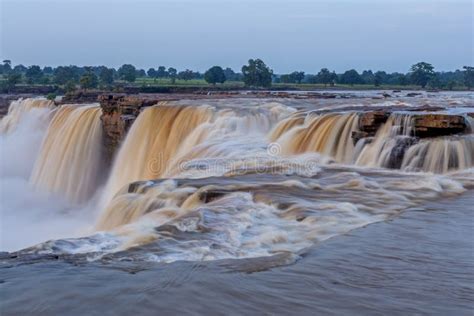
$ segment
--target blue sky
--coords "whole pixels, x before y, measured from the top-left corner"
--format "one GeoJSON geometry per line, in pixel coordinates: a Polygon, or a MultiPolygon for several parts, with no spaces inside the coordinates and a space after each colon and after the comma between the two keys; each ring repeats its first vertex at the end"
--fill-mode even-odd
{"type": "Polygon", "coordinates": [[[322,66],[338,71],[354,68],[360,71],[366,69],[406,72],[411,64],[423,60],[431,63],[439,70],[452,70],[473,63],[473,5],[471,0],[412,0],[356,0],[293,1],[271,0],[168,0],[163,1],[91,0],[1,0],[1,57],[11,59],[13,63],[48,65],[55,66],[65,64],[118,66],[124,63],[131,63],[145,69],[162,65],[175,67],[179,69],[189,68],[202,71],[214,65],[229,66],[237,70],[250,58],[260,57],[278,73],[300,70],[315,74],[322,66]]]}

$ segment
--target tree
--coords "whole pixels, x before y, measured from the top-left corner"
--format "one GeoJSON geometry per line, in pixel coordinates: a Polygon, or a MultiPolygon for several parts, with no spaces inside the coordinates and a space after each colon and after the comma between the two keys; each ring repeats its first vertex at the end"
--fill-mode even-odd
{"type": "Polygon", "coordinates": [[[25,76],[27,80],[27,84],[28,82],[30,84],[39,82],[41,78],[43,75],[42,71],[40,67],[36,65],[31,65],[26,71],[25,76]]]}
{"type": "Polygon", "coordinates": [[[136,79],[136,69],[133,65],[129,64],[123,64],[118,70],[118,72],[119,78],[128,82],[134,82],[136,79]]]}
{"type": "Polygon", "coordinates": [[[177,78],[183,80],[187,81],[193,79],[195,75],[194,72],[188,69],[184,70],[186,71],[182,71],[178,73],[177,78]]]}
{"type": "Polygon", "coordinates": [[[324,84],[325,87],[332,82],[333,79],[332,76],[331,72],[326,68],[322,68],[318,73],[316,77],[317,81],[318,82],[324,84]]]}
{"type": "Polygon", "coordinates": [[[305,73],[302,71],[295,71],[291,73],[290,76],[292,82],[295,83],[301,84],[301,82],[304,78],[305,77],[305,73]]]}
{"type": "Polygon", "coordinates": [[[146,73],[144,69],[138,69],[136,72],[136,77],[137,77],[141,78],[146,77],[147,74],[146,73]]]}
{"type": "Polygon", "coordinates": [[[43,73],[49,75],[53,74],[53,70],[52,67],[48,66],[45,66],[43,69],[43,73]]]}
{"type": "Polygon", "coordinates": [[[175,68],[170,67],[167,72],[168,72],[169,77],[170,77],[172,85],[173,84],[175,84],[177,76],[177,70],[175,68]]]}
{"type": "Polygon", "coordinates": [[[431,64],[424,62],[419,62],[419,63],[412,65],[410,71],[411,69],[410,76],[411,80],[414,84],[419,85],[423,88],[425,88],[427,84],[435,75],[434,68],[431,64]]]}
{"type": "Polygon", "coordinates": [[[464,69],[463,74],[464,84],[469,90],[473,88],[474,86],[474,67],[468,66],[464,66],[463,69],[464,69]]]}
{"type": "Polygon", "coordinates": [[[238,73],[237,75],[231,68],[227,67],[227,68],[223,70],[224,72],[225,77],[227,81],[238,81],[239,79],[238,73]]]}
{"type": "Polygon", "coordinates": [[[384,78],[386,74],[386,73],[381,71],[377,71],[374,76],[374,85],[377,87],[384,83],[384,78]]]}
{"type": "Polygon", "coordinates": [[[223,69],[219,66],[213,66],[204,73],[204,78],[206,82],[214,85],[217,83],[223,83],[226,81],[226,77],[223,69]]]}
{"type": "Polygon", "coordinates": [[[265,64],[261,59],[250,59],[247,65],[242,66],[243,80],[246,86],[255,87],[271,87],[273,71],[268,67],[265,64]]]}
{"type": "Polygon", "coordinates": [[[53,77],[54,82],[60,85],[63,85],[70,81],[75,82],[77,82],[78,78],[78,74],[76,70],[71,66],[58,66],[54,71],[54,79],[53,77]]]}
{"type": "Polygon", "coordinates": [[[100,82],[105,85],[109,85],[113,84],[114,78],[114,69],[111,68],[103,67],[100,72],[99,75],[100,82]]]}
{"type": "Polygon", "coordinates": [[[452,80],[450,80],[446,85],[446,87],[450,90],[454,90],[452,89],[456,86],[456,82],[452,80]]]}
{"type": "Polygon", "coordinates": [[[351,69],[342,74],[340,81],[343,84],[349,84],[352,86],[355,84],[360,84],[364,82],[356,70],[352,69],[351,69]]]}
{"type": "Polygon", "coordinates": [[[157,72],[157,78],[164,78],[168,77],[168,72],[166,71],[166,67],[164,66],[159,66],[157,72]]]}
{"type": "Polygon", "coordinates": [[[279,77],[276,82],[285,83],[291,83],[292,81],[292,79],[289,74],[284,74],[279,77]]]}
{"type": "Polygon", "coordinates": [[[81,76],[80,81],[81,88],[85,90],[93,88],[96,88],[98,84],[98,79],[96,75],[90,70],[88,70],[81,76]]]}
{"type": "Polygon", "coordinates": [[[361,75],[361,77],[364,83],[367,84],[375,84],[375,77],[372,71],[373,70],[364,70],[361,75]]]}
{"type": "Polygon", "coordinates": [[[432,89],[437,89],[441,88],[442,85],[440,79],[438,75],[434,74],[431,78],[429,82],[428,81],[428,86],[432,89]]]}
{"type": "Polygon", "coordinates": [[[11,67],[11,61],[9,60],[3,60],[3,64],[0,69],[2,74],[7,74],[12,70],[11,67]]]}
{"type": "Polygon", "coordinates": [[[76,85],[75,81],[71,80],[67,82],[64,86],[65,91],[68,92],[72,92],[76,90],[76,85]]]}
{"type": "Polygon", "coordinates": [[[155,79],[153,80],[156,81],[157,75],[157,71],[153,68],[149,68],[147,72],[148,77],[155,79]]]}
{"type": "Polygon", "coordinates": [[[14,86],[19,83],[21,82],[21,78],[22,78],[21,74],[12,72],[10,72],[7,76],[7,82],[9,86],[14,86]]]}
{"type": "Polygon", "coordinates": [[[404,86],[408,84],[408,80],[406,75],[404,74],[400,74],[397,79],[397,83],[400,85],[404,86]]]}
{"type": "Polygon", "coordinates": [[[21,64],[20,65],[16,65],[13,69],[12,71],[16,73],[21,73],[19,74],[27,73],[25,72],[29,69],[28,68],[21,64]]]}

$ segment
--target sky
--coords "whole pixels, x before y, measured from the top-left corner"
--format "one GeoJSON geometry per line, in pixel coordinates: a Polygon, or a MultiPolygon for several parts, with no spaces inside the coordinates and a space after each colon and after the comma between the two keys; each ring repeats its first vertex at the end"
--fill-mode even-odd
{"type": "Polygon", "coordinates": [[[187,68],[202,71],[214,65],[239,69],[250,58],[261,58],[277,73],[285,73],[297,70],[316,74],[323,66],[338,72],[353,68],[359,71],[366,69],[407,72],[411,64],[421,61],[431,62],[438,71],[454,70],[466,65],[473,65],[474,47],[473,0],[237,0],[4,0],[0,0],[1,19],[0,24],[0,58],[12,60],[13,64],[52,66],[75,64],[118,66],[127,63],[146,69],[161,65],[172,66],[180,70],[187,68]]]}

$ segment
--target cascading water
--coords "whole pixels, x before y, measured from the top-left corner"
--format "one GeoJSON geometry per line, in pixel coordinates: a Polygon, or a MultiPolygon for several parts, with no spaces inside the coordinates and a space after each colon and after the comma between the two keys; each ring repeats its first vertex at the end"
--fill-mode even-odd
{"type": "Polygon", "coordinates": [[[401,146],[410,145],[411,140],[410,137],[413,133],[413,120],[410,115],[400,114],[402,115],[394,114],[389,117],[387,121],[377,132],[373,140],[367,143],[365,139],[360,140],[357,146],[354,158],[355,164],[370,167],[395,167],[397,162],[392,159],[400,160],[396,155],[395,151],[401,146]]]}
{"type": "Polygon", "coordinates": [[[281,126],[277,126],[271,136],[271,140],[280,144],[283,154],[292,155],[308,152],[317,152],[332,157],[337,161],[343,163],[351,163],[354,147],[351,137],[352,133],[357,130],[358,122],[358,117],[356,113],[338,114],[333,113],[320,115],[310,113],[306,118],[302,126],[297,124],[302,121],[300,117],[290,118],[290,121],[284,121],[281,126]],[[282,129],[288,130],[282,133],[282,129]]]}
{"type": "MultiPolygon", "coordinates": [[[[166,262],[177,260],[206,260],[268,256],[281,252],[295,253],[317,242],[358,227],[389,218],[426,200],[462,193],[472,182],[469,176],[458,177],[456,181],[442,176],[422,173],[411,174],[371,169],[384,167],[441,173],[472,167],[472,134],[432,139],[418,139],[414,133],[414,120],[410,114],[392,114],[372,138],[364,138],[354,145],[353,134],[359,127],[359,112],[319,113],[307,110],[299,110],[276,103],[261,104],[250,107],[232,105],[185,105],[178,103],[161,103],[144,109],[133,124],[115,158],[99,208],[102,212],[95,225],[96,235],[71,241],[63,245],[52,242],[42,244],[31,251],[63,252],[115,252],[137,246],[156,247],[153,254],[139,257],[166,262]],[[368,168],[353,168],[353,164],[368,168]]],[[[100,121],[101,111],[97,105],[89,106],[65,105],[56,110],[45,137],[30,181],[41,190],[62,194],[75,203],[87,201],[98,187],[102,130],[100,121]]]]}
{"type": "Polygon", "coordinates": [[[104,198],[105,204],[125,185],[134,181],[158,178],[164,171],[170,158],[178,149],[178,147],[196,126],[210,119],[212,113],[209,107],[195,107],[169,106],[163,104],[147,108],[141,113],[131,128],[122,146],[119,151],[106,186],[104,198]]]}
{"type": "Polygon", "coordinates": [[[448,136],[437,138],[430,138],[418,140],[414,129],[414,120],[412,115],[408,114],[392,114],[384,125],[379,130],[373,140],[367,143],[363,138],[357,145],[355,161],[357,165],[373,167],[395,168],[410,171],[420,171],[438,173],[446,173],[451,171],[460,170],[471,168],[474,164],[473,160],[474,152],[474,136],[472,132],[468,134],[455,136],[448,136]]]}
{"type": "Polygon", "coordinates": [[[63,195],[73,202],[77,203],[86,202],[94,193],[99,182],[102,145],[102,131],[100,119],[101,110],[98,105],[79,106],[71,105],[63,105],[56,113],[50,124],[42,145],[41,151],[34,168],[30,181],[37,189],[63,195]]]}
{"type": "MultiPolygon", "coordinates": [[[[281,145],[283,154],[288,155],[300,154],[306,152],[317,152],[330,157],[341,163],[370,167],[387,168],[441,173],[473,167],[473,158],[474,153],[472,127],[470,134],[461,135],[455,138],[447,137],[420,140],[416,138],[414,126],[415,122],[413,115],[393,113],[378,130],[374,137],[360,139],[354,147],[351,134],[357,130],[358,113],[331,113],[319,115],[311,112],[307,114],[298,113],[280,122],[270,134],[270,140],[281,145]]],[[[465,118],[468,125],[472,118],[465,118]]]]}
{"type": "Polygon", "coordinates": [[[423,141],[410,147],[405,154],[402,163],[401,168],[405,170],[422,171],[438,173],[446,173],[450,171],[461,170],[470,168],[474,166],[474,135],[455,138],[436,139],[423,141]]]}
{"type": "MultiPolygon", "coordinates": [[[[36,110],[40,111],[45,109],[48,110],[52,109],[54,105],[53,101],[48,100],[39,98],[33,99],[30,98],[26,99],[21,99],[16,101],[12,101],[9,107],[7,115],[0,121],[0,133],[9,133],[15,130],[22,119],[28,114],[36,110]]],[[[47,111],[46,113],[46,114],[50,111],[47,111]]]]}
{"type": "Polygon", "coordinates": [[[208,106],[186,106],[170,105],[163,104],[145,109],[139,116],[131,128],[118,154],[106,187],[103,203],[105,206],[121,188],[131,182],[141,180],[150,180],[162,177],[175,177],[184,171],[182,163],[202,158],[207,160],[215,158],[231,158],[232,153],[240,157],[244,154],[250,154],[245,151],[246,147],[254,153],[256,148],[260,150],[265,147],[264,136],[282,116],[292,110],[287,108],[282,109],[281,104],[265,104],[255,109],[254,113],[240,114],[228,109],[217,110],[208,106]]]}
{"type": "MultiPolygon", "coordinates": [[[[59,177],[69,177],[69,172],[79,175],[77,184],[73,179],[69,178],[74,188],[69,191],[80,190],[79,185],[82,177],[79,173],[89,174],[94,167],[90,160],[82,163],[80,172],[73,171],[70,157],[82,152],[83,148],[75,150],[73,144],[79,146],[84,145],[76,139],[70,138],[72,131],[79,133],[83,127],[84,120],[75,123],[72,118],[66,120],[61,124],[57,124],[59,115],[65,118],[65,108],[72,111],[74,107],[56,107],[52,102],[41,99],[25,99],[11,103],[9,114],[2,119],[0,126],[8,127],[8,131],[0,134],[0,189],[1,201],[0,206],[1,228],[0,245],[2,250],[17,250],[45,240],[81,236],[88,232],[93,210],[86,206],[77,207],[71,204],[66,195],[62,194],[52,196],[48,191],[49,187],[41,187],[35,190],[29,182],[35,163],[39,164],[39,157],[49,165],[42,170],[42,174],[47,177],[56,175],[58,183],[64,180],[59,177]],[[59,138],[69,139],[71,146],[62,149],[72,152],[63,152],[64,155],[45,152],[41,145],[46,143],[45,134],[51,137],[56,134],[55,152],[59,152],[61,146],[65,145],[66,141],[60,143],[59,138]],[[61,174],[57,172],[63,162],[70,165],[71,169],[65,168],[61,174]],[[56,123],[54,127],[49,124],[53,117],[56,123]],[[68,133],[65,133],[67,123],[71,125],[68,133]],[[54,134],[54,128],[61,129],[54,134]]],[[[83,132],[87,133],[91,126],[85,126],[83,132]]],[[[95,147],[95,154],[100,153],[100,148],[95,147]]],[[[97,140],[100,141],[100,134],[96,134],[97,140]]],[[[100,122],[96,113],[96,122],[100,122]]],[[[75,116],[78,120],[81,116],[75,116]]]]}

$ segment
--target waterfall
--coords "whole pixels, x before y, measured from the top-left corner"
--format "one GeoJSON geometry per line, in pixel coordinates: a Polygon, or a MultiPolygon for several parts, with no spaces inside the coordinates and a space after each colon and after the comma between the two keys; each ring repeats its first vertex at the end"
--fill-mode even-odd
{"type": "Polygon", "coordinates": [[[303,121],[299,116],[283,121],[277,126],[270,137],[274,141],[281,145],[283,155],[293,155],[308,152],[317,152],[332,157],[338,162],[349,163],[352,161],[354,146],[351,136],[353,131],[357,131],[358,121],[358,115],[355,113],[346,113],[342,114],[336,113],[317,115],[310,113],[305,119],[303,124],[298,125],[303,121]]]}
{"type": "Polygon", "coordinates": [[[401,169],[420,171],[439,173],[445,173],[450,171],[466,169],[474,166],[474,137],[471,135],[453,139],[447,138],[440,139],[424,140],[417,144],[411,147],[407,150],[403,159],[401,169]]]}
{"type": "Polygon", "coordinates": [[[79,106],[75,105],[63,105],[55,114],[49,126],[41,148],[40,154],[36,162],[30,181],[33,185],[39,189],[64,195],[73,202],[79,203],[88,200],[92,195],[97,187],[100,171],[102,143],[102,131],[100,119],[101,110],[98,105],[79,106]]]}
{"type": "Polygon", "coordinates": [[[103,196],[104,207],[122,187],[134,181],[143,180],[149,180],[166,177],[179,177],[183,171],[183,163],[194,161],[200,166],[197,171],[198,177],[207,176],[231,159],[242,158],[247,155],[256,155],[266,150],[266,141],[265,136],[281,118],[293,110],[276,103],[267,103],[245,111],[225,108],[219,110],[208,106],[193,106],[171,105],[164,103],[159,105],[147,108],[140,114],[132,126],[117,156],[103,196]],[[212,162],[209,173],[200,169],[212,162]]]}
{"type": "Polygon", "coordinates": [[[414,118],[409,114],[392,114],[387,121],[378,131],[373,139],[369,141],[362,139],[357,145],[355,163],[362,166],[373,167],[393,168],[411,171],[420,171],[438,173],[444,173],[452,171],[466,169],[472,167],[474,163],[474,142],[472,133],[455,137],[448,136],[435,138],[429,138],[420,140],[416,138],[416,134],[414,130],[414,118]]]}
{"type": "MultiPolygon", "coordinates": [[[[295,155],[307,152],[317,152],[330,157],[341,163],[370,167],[386,168],[442,173],[470,168],[474,163],[474,152],[472,126],[469,134],[454,137],[444,137],[420,139],[416,137],[414,115],[402,113],[392,113],[385,123],[379,128],[374,137],[361,138],[354,147],[351,133],[358,130],[358,113],[337,113],[321,114],[298,112],[280,122],[270,133],[269,140],[280,144],[283,155],[295,155]]],[[[472,125],[472,119],[467,116],[466,121],[468,127],[472,125]]]]}
{"type": "Polygon", "coordinates": [[[53,109],[54,105],[53,101],[37,98],[28,98],[26,99],[21,99],[14,101],[12,101],[8,109],[8,113],[0,122],[0,134],[5,134],[10,133],[15,130],[20,122],[26,115],[34,110],[42,110],[46,109],[48,110],[53,109]]]}
{"type": "Polygon", "coordinates": [[[147,108],[140,114],[128,133],[125,140],[118,153],[105,189],[104,198],[105,204],[125,185],[134,181],[159,178],[166,168],[169,160],[178,149],[179,146],[194,128],[200,124],[210,119],[212,112],[208,107],[202,107],[170,106],[164,104],[147,108]]]}
{"type": "Polygon", "coordinates": [[[380,127],[375,136],[369,143],[365,139],[360,140],[361,144],[358,144],[354,159],[356,165],[371,167],[383,167],[400,168],[399,163],[401,160],[400,154],[403,158],[403,149],[410,145],[413,141],[409,136],[413,134],[414,126],[414,122],[412,116],[404,114],[392,114],[388,119],[386,123],[380,127]]]}

